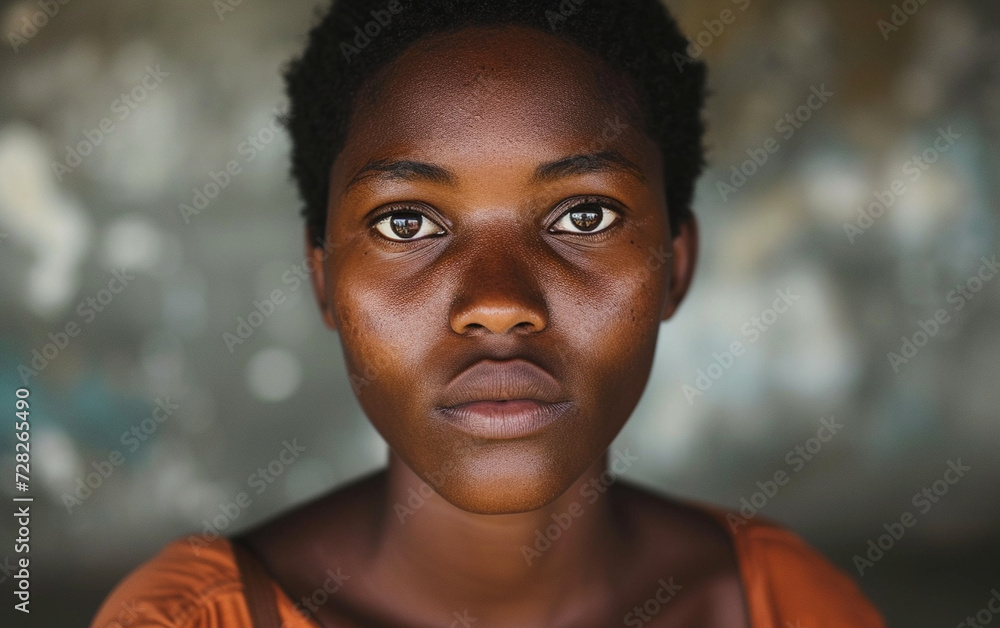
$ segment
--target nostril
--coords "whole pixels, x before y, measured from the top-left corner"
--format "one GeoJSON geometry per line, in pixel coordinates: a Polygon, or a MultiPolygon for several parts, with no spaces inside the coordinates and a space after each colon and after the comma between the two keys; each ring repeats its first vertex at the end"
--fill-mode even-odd
{"type": "Polygon", "coordinates": [[[511,290],[499,290],[492,286],[485,287],[477,286],[465,293],[461,299],[454,303],[449,315],[451,328],[458,334],[480,334],[486,331],[492,334],[506,334],[513,332],[517,334],[534,333],[541,331],[546,327],[548,314],[544,301],[538,294],[524,295],[511,290]]]}

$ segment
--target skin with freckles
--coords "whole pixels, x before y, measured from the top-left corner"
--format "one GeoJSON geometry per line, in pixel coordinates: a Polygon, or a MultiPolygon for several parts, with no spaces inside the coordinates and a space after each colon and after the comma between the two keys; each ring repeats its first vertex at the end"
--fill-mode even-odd
{"type": "Polygon", "coordinates": [[[292,600],[311,595],[334,569],[351,577],[329,602],[309,613],[322,626],[459,626],[464,615],[480,626],[746,626],[743,595],[728,535],[698,511],[617,480],[608,487],[599,478],[611,462],[632,459],[608,448],[639,401],[648,380],[660,324],[672,316],[689,287],[697,256],[697,228],[690,216],[671,234],[658,146],[646,136],[629,83],[586,51],[546,33],[522,27],[471,27],[421,40],[380,73],[356,102],[344,150],[332,166],[325,248],[308,246],[319,270],[311,276],[324,321],[339,334],[361,407],[390,447],[389,467],[252,530],[246,537],[292,600]],[[656,595],[664,580],[682,588],[656,615],[629,625],[629,612],[656,595]],[[507,418],[482,418],[481,412],[510,412],[522,397],[545,409],[522,426],[507,418]],[[568,514],[572,523],[541,551],[537,534],[568,514]],[[486,396],[469,378],[478,373],[504,391],[523,393],[486,396]],[[500,402],[463,406],[458,403],[482,397],[500,402]],[[454,408],[478,408],[472,420],[454,408]]]}

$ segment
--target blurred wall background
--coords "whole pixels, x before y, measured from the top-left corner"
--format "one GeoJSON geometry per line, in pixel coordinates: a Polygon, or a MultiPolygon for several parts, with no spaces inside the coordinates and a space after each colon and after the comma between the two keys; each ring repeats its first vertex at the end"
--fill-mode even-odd
{"type": "MultiPolygon", "coordinates": [[[[999,253],[997,213],[1000,116],[1000,6],[988,0],[871,1],[855,0],[671,0],[694,46],[689,52],[708,61],[713,95],[708,113],[711,169],[702,180],[695,210],[702,223],[704,253],[694,289],[678,317],[663,327],[654,371],[642,403],[615,445],[639,456],[628,477],[670,493],[739,508],[745,503],[794,528],[854,576],[895,626],[953,626],[982,610],[1000,581],[1000,464],[997,447],[1000,282],[987,263],[999,253]],[[855,560],[908,511],[917,522],[860,576],[855,560]],[[774,494],[754,496],[780,470],[792,478],[774,494]],[[950,462],[972,468],[954,485],[942,482],[950,462]],[[826,442],[815,438],[830,420],[842,426],[826,442]]],[[[202,531],[258,469],[276,458],[283,441],[297,438],[308,449],[261,490],[224,532],[240,529],[385,463],[386,449],[355,403],[336,336],[322,327],[307,285],[298,278],[304,255],[296,194],[287,174],[288,140],[273,121],[285,104],[278,70],[301,46],[314,17],[315,1],[68,2],[46,16],[41,2],[0,2],[0,283],[0,404],[14,412],[14,391],[26,382],[31,392],[33,622],[2,625],[84,626],[114,583],[172,538],[202,531]]],[[[12,588],[14,518],[1,516],[0,581],[12,588]]],[[[0,430],[1,491],[13,498],[14,430],[0,430]]]]}

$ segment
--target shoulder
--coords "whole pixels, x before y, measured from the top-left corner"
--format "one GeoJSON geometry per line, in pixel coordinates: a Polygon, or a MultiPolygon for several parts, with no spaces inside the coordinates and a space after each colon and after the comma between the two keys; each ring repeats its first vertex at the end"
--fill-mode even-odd
{"type": "Polygon", "coordinates": [[[200,535],[175,539],[165,546],[153,557],[132,571],[115,587],[102,604],[91,624],[91,628],[118,628],[122,626],[169,626],[175,628],[204,628],[226,625],[244,625],[239,622],[247,618],[243,588],[228,539],[220,536],[210,541],[200,535]]]}
{"type": "Polygon", "coordinates": [[[791,530],[760,516],[747,520],[734,513],[709,506],[702,506],[726,525],[731,534],[739,561],[747,597],[756,608],[755,621],[765,625],[764,621],[800,623],[804,626],[834,626],[849,625],[858,628],[884,628],[884,622],[877,610],[860,589],[855,581],[791,530]]]}
{"type": "Polygon", "coordinates": [[[648,553],[657,561],[675,564],[696,560],[711,567],[708,572],[712,599],[732,601],[734,595],[742,596],[752,626],[851,626],[857,628],[884,628],[884,622],[876,609],[853,580],[791,530],[760,516],[747,519],[719,507],[694,501],[671,498],[627,482],[622,482],[622,493],[634,520],[642,521],[638,528],[647,530],[641,537],[654,540],[648,553]],[[676,539],[685,539],[684,547],[677,548],[676,539]]]}

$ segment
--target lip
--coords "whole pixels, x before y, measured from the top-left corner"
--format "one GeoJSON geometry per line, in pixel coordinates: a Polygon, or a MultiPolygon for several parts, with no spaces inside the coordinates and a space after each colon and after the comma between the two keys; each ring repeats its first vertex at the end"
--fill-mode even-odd
{"type": "Polygon", "coordinates": [[[548,403],[529,399],[516,399],[500,401],[478,401],[464,404],[454,407],[435,408],[434,413],[440,418],[450,423],[460,430],[478,438],[493,440],[506,440],[527,437],[536,434],[552,423],[567,416],[573,404],[569,402],[548,403]]]}
{"type": "Polygon", "coordinates": [[[566,417],[575,404],[563,397],[560,385],[549,373],[532,363],[522,359],[499,361],[486,359],[477,362],[461,373],[445,387],[443,398],[432,411],[436,417],[446,421],[462,431],[479,438],[500,440],[526,437],[537,433],[553,422],[566,417]]]}

